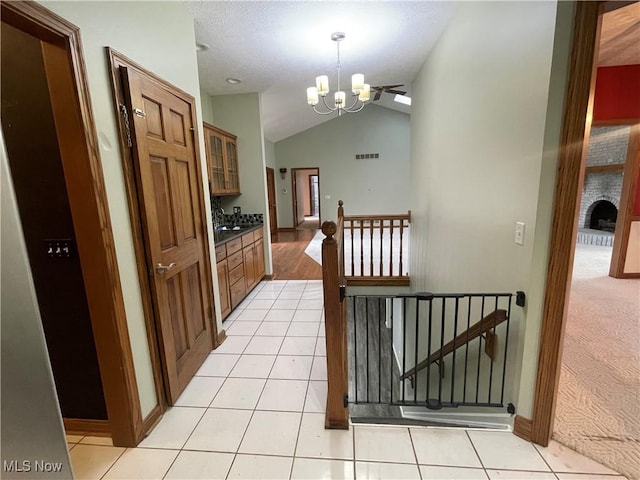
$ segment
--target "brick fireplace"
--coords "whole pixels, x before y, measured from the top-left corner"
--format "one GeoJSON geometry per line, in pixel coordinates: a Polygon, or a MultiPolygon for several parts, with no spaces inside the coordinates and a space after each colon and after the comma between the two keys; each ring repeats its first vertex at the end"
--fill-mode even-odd
{"type": "Polygon", "coordinates": [[[626,158],[630,126],[601,126],[592,128],[588,149],[586,167],[622,165],[618,171],[611,171],[609,167],[603,171],[586,171],[578,221],[578,229],[590,229],[614,232],[621,195],[623,175],[622,171],[626,158]]]}

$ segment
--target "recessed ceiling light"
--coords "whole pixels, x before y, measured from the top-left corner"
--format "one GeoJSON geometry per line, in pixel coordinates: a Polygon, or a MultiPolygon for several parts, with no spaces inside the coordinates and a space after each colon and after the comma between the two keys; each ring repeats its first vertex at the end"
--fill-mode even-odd
{"type": "Polygon", "coordinates": [[[196,43],[196,50],[199,52],[206,51],[210,49],[209,45],[208,45],[205,43],[196,43]]]}
{"type": "Polygon", "coordinates": [[[227,77],[229,78],[226,78],[226,82],[232,85],[236,85],[241,83],[241,80],[236,78],[231,77],[227,77]]]}
{"type": "Polygon", "coordinates": [[[394,101],[406,105],[411,106],[412,101],[411,97],[396,94],[394,98],[394,101]]]}

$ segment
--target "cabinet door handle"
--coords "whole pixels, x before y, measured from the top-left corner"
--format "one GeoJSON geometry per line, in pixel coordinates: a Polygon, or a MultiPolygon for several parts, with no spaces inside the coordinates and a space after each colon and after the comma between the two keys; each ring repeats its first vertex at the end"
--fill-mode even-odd
{"type": "Polygon", "coordinates": [[[166,265],[159,263],[158,263],[156,267],[156,271],[159,273],[164,273],[173,268],[177,264],[173,263],[168,264],[170,265],[166,265]]]}

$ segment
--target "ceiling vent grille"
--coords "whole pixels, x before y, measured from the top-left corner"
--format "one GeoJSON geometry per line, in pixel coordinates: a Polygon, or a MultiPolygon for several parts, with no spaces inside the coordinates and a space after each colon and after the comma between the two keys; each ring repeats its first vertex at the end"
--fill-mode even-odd
{"type": "Polygon", "coordinates": [[[356,160],[365,159],[375,159],[379,158],[379,153],[363,153],[359,154],[356,154],[355,156],[356,160]]]}

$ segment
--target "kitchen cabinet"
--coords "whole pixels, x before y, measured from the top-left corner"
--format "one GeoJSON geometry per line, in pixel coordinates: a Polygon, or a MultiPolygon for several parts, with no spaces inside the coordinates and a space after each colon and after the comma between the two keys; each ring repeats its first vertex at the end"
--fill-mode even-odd
{"type": "Polygon", "coordinates": [[[217,262],[217,272],[219,284],[221,317],[226,318],[230,314],[231,310],[230,288],[229,281],[229,273],[226,259],[217,262]]]}
{"type": "Polygon", "coordinates": [[[207,164],[208,177],[210,184],[211,193],[214,195],[240,195],[238,159],[237,150],[237,137],[232,134],[207,123],[203,123],[207,164]]]}
{"type": "Polygon", "coordinates": [[[265,276],[263,227],[248,232],[240,233],[235,236],[227,238],[225,242],[216,247],[216,256],[219,288],[220,292],[221,312],[222,319],[226,318],[229,314],[265,276]]]}

